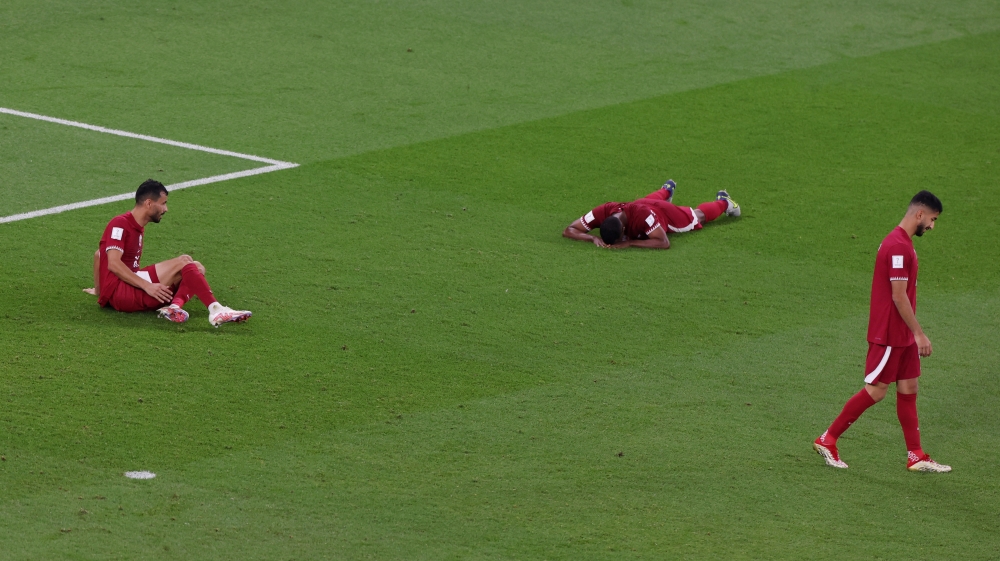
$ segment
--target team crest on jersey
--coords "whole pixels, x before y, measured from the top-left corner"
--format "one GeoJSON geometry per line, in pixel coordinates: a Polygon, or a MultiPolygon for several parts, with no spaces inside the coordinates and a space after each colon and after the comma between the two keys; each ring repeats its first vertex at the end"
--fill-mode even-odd
{"type": "Polygon", "coordinates": [[[892,268],[896,269],[900,269],[904,268],[904,256],[900,255],[892,255],[892,268]]]}
{"type": "Polygon", "coordinates": [[[123,234],[123,228],[117,227],[113,227],[112,229],[111,238],[115,240],[122,240],[123,234]]]}

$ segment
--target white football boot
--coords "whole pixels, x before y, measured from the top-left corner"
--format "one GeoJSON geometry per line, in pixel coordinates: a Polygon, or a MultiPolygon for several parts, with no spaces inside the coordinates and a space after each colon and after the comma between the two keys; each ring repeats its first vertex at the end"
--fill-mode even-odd
{"type": "Polygon", "coordinates": [[[215,302],[209,308],[209,321],[212,326],[217,327],[224,323],[234,322],[239,323],[247,321],[252,315],[252,312],[235,310],[215,302]]]}
{"type": "Polygon", "coordinates": [[[182,323],[187,321],[190,315],[184,309],[172,303],[171,305],[161,308],[158,311],[159,316],[176,323],[182,323]]]}
{"type": "Polygon", "coordinates": [[[907,469],[911,471],[920,472],[927,472],[946,473],[952,470],[951,466],[941,464],[931,459],[929,455],[925,454],[920,458],[912,452],[909,452],[907,469]]]}
{"type": "Polygon", "coordinates": [[[728,203],[728,208],[724,213],[731,217],[739,217],[741,214],[740,206],[732,199],[726,190],[718,191],[716,200],[726,200],[728,203]]]}

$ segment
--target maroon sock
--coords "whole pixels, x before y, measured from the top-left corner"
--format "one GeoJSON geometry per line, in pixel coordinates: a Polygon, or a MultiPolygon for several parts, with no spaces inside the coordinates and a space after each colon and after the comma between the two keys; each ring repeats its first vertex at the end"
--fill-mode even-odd
{"type": "Polygon", "coordinates": [[[172,301],[173,304],[183,307],[193,296],[197,296],[206,307],[217,301],[216,300],[204,276],[194,263],[189,263],[182,268],[181,273],[181,280],[177,290],[172,301]]]}
{"type": "Polygon", "coordinates": [[[728,209],[728,201],[724,200],[709,202],[700,204],[697,208],[703,212],[705,216],[705,221],[708,222],[715,220],[728,209]]]}
{"type": "Polygon", "coordinates": [[[919,457],[923,456],[920,439],[919,426],[916,405],[917,394],[907,394],[897,393],[897,415],[903,432],[907,450],[914,453],[919,457]]]}
{"type": "Polygon", "coordinates": [[[876,403],[866,389],[862,388],[863,389],[849,399],[838,416],[830,426],[827,432],[828,436],[835,441],[849,428],[849,426],[859,418],[863,412],[876,403]]]}

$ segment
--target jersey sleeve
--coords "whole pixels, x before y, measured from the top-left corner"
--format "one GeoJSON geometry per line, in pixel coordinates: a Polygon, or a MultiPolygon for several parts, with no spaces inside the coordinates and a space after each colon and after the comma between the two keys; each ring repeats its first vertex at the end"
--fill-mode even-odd
{"type": "Polygon", "coordinates": [[[654,212],[645,208],[641,215],[643,223],[642,227],[646,236],[647,236],[661,226],[654,212]]]}
{"type": "Polygon", "coordinates": [[[601,223],[608,217],[608,211],[607,209],[608,205],[607,203],[593,209],[580,218],[581,221],[588,231],[599,228],[601,223]]]}
{"type": "Polygon", "coordinates": [[[105,253],[109,250],[114,249],[124,253],[127,245],[127,239],[131,234],[126,222],[118,217],[109,222],[102,237],[100,247],[101,253],[105,253]]]}
{"type": "Polygon", "coordinates": [[[912,249],[901,244],[897,244],[884,249],[883,260],[884,258],[889,281],[908,281],[910,272],[912,268],[914,256],[912,249]]]}

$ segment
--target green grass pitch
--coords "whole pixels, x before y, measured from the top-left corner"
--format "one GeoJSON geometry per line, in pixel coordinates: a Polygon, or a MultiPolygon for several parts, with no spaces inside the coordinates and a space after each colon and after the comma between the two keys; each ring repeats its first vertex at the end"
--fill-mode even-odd
{"type": "MultiPolygon", "coordinates": [[[[97,308],[79,289],[90,285],[90,256],[108,219],[130,205],[110,204],[0,226],[0,559],[984,559],[1000,557],[998,518],[1000,267],[995,241],[1000,233],[1000,5],[993,1],[837,2],[464,2],[453,0],[90,2],[8,0],[0,5],[0,106],[297,163],[298,168],[175,192],[163,223],[147,227],[145,263],[187,252],[203,262],[222,302],[255,311],[249,324],[212,329],[197,301],[185,325],[97,308]],[[925,450],[956,469],[943,477],[907,473],[892,394],[846,432],[840,448],[850,470],[827,469],[809,447],[861,383],[872,260],[880,240],[898,221],[909,197],[926,187],[946,206],[935,230],[914,243],[921,259],[918,313],[936,349],[924,362],[919,409],[925,450]],[[678,204],[698,204],[727,187],[744,214],[674,238],[670,251],[606,251],[560,238],[562,228],[596,204],[639,196],[675,178],[678,204]],[[153,481],[127,480],[127,470],[154,470],[153,481]]],[[[150,175],[174,183],[254,167],[247,162],[0,115],[0,216],[129,191],[150,175]]]]}

